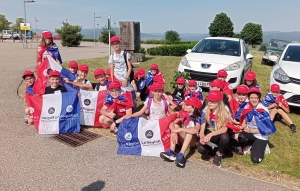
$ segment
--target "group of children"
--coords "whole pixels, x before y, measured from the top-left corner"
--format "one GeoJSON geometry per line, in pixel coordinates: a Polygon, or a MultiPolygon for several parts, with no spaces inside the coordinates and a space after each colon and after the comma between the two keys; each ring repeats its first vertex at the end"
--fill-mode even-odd
{"type": "MultiPolygon", "coordinates": [[[[217,77],[210,85],[208,96],[204,99],[201,89],[194,80],[187,80],[180,76],[176,81],[176,87],[172,93],[164,93],[165,80],[157,64],[152,64],[148,72],[141,68],[134,72],[130,59],[130,54],[120,49],[120,39],[114,36],[110,39],[114,52],[109,59],[110,67],[106,71],[97,68],[93,73],[97,83],[91,83],[86,77],[90,68],[85,64],[78,65],[74,60],[69,63],[69,70],[76,79],[72,81],[63,78],[63,82],[85,90],[108,91],[104,104],[100,111],[101,115],[99,119],[100,123],[109,126],[113,132],[117,132],[118,125],[125,119],[136,117],[143,117],[149,120],[157,120],[176,112],[176,119],[170,124],[171,134],[171,147],[160,155],[164,160],[174,161],[177,166],[184,167],[186,162],[184,154],[187,148],[196,149],[202,154],[213,157],[213,166],[220,167],[222,162],[222,156],[232,151],[242,154],[251,149],[251,161],[259,164],[263,159],[268,147],[268,135],[275,133],[273,120],[283,119],[289,123],[292,132],[296,133],[296,127],[288,116],[289,108],[287,102],[280,93],[280,87],[276,84],[272,85],[269,93],[261,99],[261,91],[257,83],[255,71],[246,72],[244,84],[237,88],[237,97],[234,97],[233,91],[230,85],[226,80],[227,74],[226,70],[221,70],[217,73],[217,77]],[[132,98],[135,102],[138,97],[145,104],[139,111],[135,111],[134,105],[130,102],[132,98]],[[131,85],[135,94],[130,98],[122,89],[131,85]],[[181,145],[180,153],[175,153],[175,145],[181,145]],[[259,122],[260,118],[264,116],[264,123],[259,122]]],[[[62,80],[58,71],[50,71],[49,76],[50,86],[45,88],[45,94],[59,93],[68,91],[61,84],[62,80]]],[[[35,79],[33,72],[26,70],[22,76],[27,85],[26,94],[35,94],[33,90],[35,79]]],[[[47,32],[41,42],[47,42],[49,47],[54,40],[45,40],[50,36],[47,32]]],[[[29,109],[26,107],[27,124],[32,124],[29,109]]],[[[51,56],[61,65],[61,59],[57,52],[51,56]]],[[[44,53],[39,50],[38,63],[42,62],[44,53]]],[[[49,54],[50,50],[43,48],[49,54]]]]}

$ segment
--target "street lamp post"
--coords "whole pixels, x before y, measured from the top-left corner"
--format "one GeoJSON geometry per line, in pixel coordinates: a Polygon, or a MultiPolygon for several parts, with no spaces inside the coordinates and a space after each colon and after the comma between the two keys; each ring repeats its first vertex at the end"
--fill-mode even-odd
{"type": "Polygon", "coordinates": [[[111,19],[111,15],[109,15],[108,20],[108,25],[109,39],[109,55],[111,55],[111,44],[110,43],[111,33],[110,29],[111,31],[111,23],[110,25],[111,19]]]}
{"type": "MultiPolygon", "coordinates": [[[[25,7],[26,3],[32,3],[36,1],[34,0],[24,0],[24,23],[26,23],[26,5],[25,7]]],[[[25,39],[24,43],[27,44],[26,35],[26,30],[23,31],[25,31],[24,34],[25,32],[24,36],[25,34],[25,39]]]]}
{"type": "Polygon", "coordinates": [[[94,13],[94,45],[96,45],[95,38],[96,38],[95,29],[95,19],[97,18],[101,18],[101,16],[96,16],[95,11],[94,13]]]}
{"type": "Polygon", "coordinates": [[[38,41],[37,30],[37,26],[36,22],[39,22],[36,18],[35,16],[35,27],[36,31],[35,29],[36,37],[36,41],[38,41]]]}
{"type": "Polygon", "coordinates": [[[97,34],[98,39],[97,42],[99,42],[100,34],[100,29],[99,22],[97,23],[98,31],[98,36],[97,34]]]}

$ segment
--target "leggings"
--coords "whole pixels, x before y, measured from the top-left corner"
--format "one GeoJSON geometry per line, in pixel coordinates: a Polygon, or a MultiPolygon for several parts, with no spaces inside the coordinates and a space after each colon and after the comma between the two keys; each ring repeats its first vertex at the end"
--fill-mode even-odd
{"type": "MultiPolygon", "coordinates": [[[[219,135],[213,136],[211,137],[210,142],[214,143],[214,144],[218,145],[218,150],[220,154],[224,154],[226,150],[228,147],[230,140],[229,135],[228,133],[224,133],[219,135]]],[[[197,148],[199,153],[203,155],[214,155],[214,151],[213,151],[212,147],[211,147],[207,145],[203,145],[199,142],[198,141],[197,148]]],[[[205,132],[205,136],[206,135],[212,132],[208,130],[205,132]]]]}
{"type": "Polygon", "coordinates": [[[238,137],[239,143],[246,146],[251,145],[252,145],[251,152],[251,161],[254,163],[259,163],[263,160],[266,146],[267,146],[268,140],[262,140],[255,137],[252,133],[242,132],[240,132],[238,137]]]}

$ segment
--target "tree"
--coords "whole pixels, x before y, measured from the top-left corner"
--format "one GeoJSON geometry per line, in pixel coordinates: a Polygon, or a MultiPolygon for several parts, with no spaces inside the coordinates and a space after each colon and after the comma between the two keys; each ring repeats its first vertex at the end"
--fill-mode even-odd
{"type": "Polygon", "coordinates": [[[0,14],[0,31],[5,30],[7,30],[11,27],[9,25],[12,23],[10,22],[6,19],[5,15],[0,14]]]}
{"type": "Polygon", "coordinates": [[[78,46],[80,45],[80,41],[83,39],[83,35],[79,33],[81,32],[82,27],[78,25],[71,25],[67,22],[63,22],[63,26],[59,29],[56,29],[56,31],[62,39],[61,43],[63,47],[64,46],[73,47],[78,46]]]}
{"type": "Polygon", "coordinates": [[[245,24],[245,25],[242,30],[240,34],[241,38],[248,44],[252,45],[253,49],[256,45],[260,45],[262,43],[263,39],[262,26],[259,24],[251,23],[252,22],[245,24]]]}
{"type": "Polygon", "coordinates": [[[208,26],[210,36],[215,37],[232,37],[234,34],[233,29],[234,31],[234,26],[230,18],[226,15],[227,14],[222,12],[222,13],[216,15],[212,23],[211,22],[209,28],[208,26]]]}
{"type": "Polygon", "coordinates": [[[240,33],[234,33],[233,38],[240,38],[240,33]]]}
{"type": "Polygon", "coordinates": [[[15,23],[12,27],[12,31],[15,32],[20,32],[21,31],[20,28],[20,23],[24,23],[24,19],[22,18],[17,18],[15,23]]]}
{"type": "Polygon", "coordinates": [[[171,30],[167,31],[165,33],[165,38],[167,42],[173,44],[177,42],[180,42],[181,41],[180,36],[177,31],[171,30]]]}
{"type": "MultiPolygon", "coordinates": [[[[102,27],[101,35],[100,36],[99,41],[105,43],[105,44],[109,44],[109,31],[106,27],[102,27]]],[[[111,37],[116,35],[116,32],[112,29],[110,29],[111,37]]]]}

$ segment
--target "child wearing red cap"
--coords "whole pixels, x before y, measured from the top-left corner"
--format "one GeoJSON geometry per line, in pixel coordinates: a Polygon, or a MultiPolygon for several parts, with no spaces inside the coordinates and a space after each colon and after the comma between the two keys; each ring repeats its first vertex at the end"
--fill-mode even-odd
{"type": "Polygon", "coordinates": [[[160,80],[159,83],[164,84],[165,82],[165,80],[163,75],[159,70],[158,65],[154,63],[150,66],[150,70],[147,72],[146,79],[146,85],[147,87],[154,83],[154,77],[158,77],[155,79],[160,80]]]}
{"type": "Polygon", "coordinates": [[[228,74],[226,70],[219,70],[217,74],[217,79],[221,80],[222,82],[223,80],[223,88],[222,88],[224,93],[227,95],[228,99],[229,102],[233,97],[233,91],[231,86],[229,82],[226,82],[226,77],[227,79],[228,74]]]}
{"type": "Polygon", "coordinates": [[[70,61],[69,64],[69,70],[76,79],[78,76],[77,72],[78,70],[78,63],[75,61],[70,61]]]}
{"type": "Polygon", "coordinates": [[[60,84],[60,72],[59,72],[55,70],[54,70],[49,73],[49,78],[50,86],[46,87],[45,92],[45,94],[52,94],[67,92],[66,88],[65,87],[60,85],[59,82],[60,84]]]}
{"type": "Polygon", "coordinates": [[[61,56],[58,49],[57,45],[53,42],[53,38],[51,32],[49,31],[43,31],[42,34],[42,38],[41,42],[38,47],[37,62],[39,64],[41,63],[43,58],[48,55],[49,55],[54,58],[53,59],[57,61],[57,63],[62,64],[62,61],[61,56]]]}
{"type": "Polygon", "coordinates": [[[191,97],[195,97],[202,101],[203,99],[202,93],[202,89],[201,88],[197,86],[197,84],[195,80],[189,80],[188,83],[188,87],[187,87],[185,92],[184,94],[185,100],[191,98],[191,97]]]}
{"type": "Polygon", "coordinates": [[[290,112],[289,106],[286,100],[280,92],[280,86],[277,84],[272,84],[270,90],[270,92],[264,96],[264,97],[262,100],[262,104],[270,110],[270,117],[272,121],[276,118],[280,120],[283,118],[289,125],[290,128],[292,133],[296,133],[296,127],[292,121],[287,114],[288,113],[290,112]]]}
{"type": "Polygon", "coordinates": [[[92,83],[84,84],[80,82],[72,82],[65,78],[64,80],[65,82],[74,85],[72,86],[80,87],[78,88],[89,90],[87,89],[92,89],[96,91],[100,91],[107,90],[107,82],[105,73],[103,69],[96,69],[94,72],[94,76],[98,83],[92,83]]]}
{"type": "Polygon", "coordinates": [[[238,143],[241,144],[241,148],[247,148],[243,150],[242,154],[246,152],[251,150],[250,155],[251,161],[254,163],[260,163],[263,159],[265,153],[269,151],[268,142],[268,136],[272,134],[276,131],[274,124],[271,120],[269,114],[268,108],[264,107],[260,100],[261,98],[261,91],[257,88],[251,88],[248,93],[249,103],[245,107],[242,113],[241,120],[241,127],[240,125],[241,131],[238,136],[238,143]]]}
{"type": "MultiPolygon", "coordinates": [[[[91,84],[91,82],[90,81],[86,79],[86,77],[89,71],[89,67],[85,64],[81,64],[78,68],[77,75],[78,73],[78,77],[74,80],[75,84],[76,82],[84,84],[91,84]]],[[[83,88],[82,89],[86,90],[89,88],[83,88]]]]}
{"type": "Polygon", "coordinates": [[[148,118],[150,120],[157,120],[162,118],[166,116],[168,112],[168,108],[169,102],[163,97],[164,88],[162,84],[157,83],[150,86],[148,87],[150,88],[152,92],[150,97],[146,99],[146,100],[142,109],[139,111],[131,115],[130,117],[139,117],[141,116],[146,118],[144,114],[147,110],[149,115],[148,118]]]}
{"type": "Polygon", "coordinates": [[[186,92],[185,82],[185,78],[181,77],[180,77],[178,78],[177,78],[176,82],[176,86],[172,93],[167,97],[171,104],[174,105],[179,104],[183,101],[185,97],[184,96],[185,90],[186,92]],[[172,104],[174,102],[177,104],[172,104]]]}
{"type": "Polygon", "coordinates": [[[257,84],[256,73],[252,71],[248,71],[247,73],[246,71],[245,79],[243,84],[246,85],[249,89],[253,87],[260,89],[260,86],[257,84]]]}
{"type": "Polygon", "coordinates": [[[133,66],[131,62],[131,57],[129,53],[120,49],[120,41],[119,37],[115,36],[112,36],[110,40],[111,45],[114,50],[114,52],[109,58],[108,63],[110,64],[110,68],[112,81],[114,81],[114,75],[122,84],[122,86],[128,86],[132,79],[134,74],[133,70],[133,66]]]}
{"type": "MultiPolygon", "coordinates": [[[[35,95],[35,93],[32,88],[33,88],[34,82],[35,84],[35,78],[36,80],[34,73],[31,71],[24,71],[23,75],[22,76],[23,79],[26,84],[26,95],[35,95]]],[[[34,123],[33,122],[31,118],[30,117],[30,111],[28,107],[26,107],[25,110],[25,120],[24,124],[26,125],[30,125],[34,123]]]]}
{"type": "Polygon", "coordinates": [[[135,72],[134,76],[134,80],[131,81],[131,84],[136,94],[136,98],[140,98],[142,100],[140,101],[145,101],[147,96],[146,93],[147,88],[146,85],[146,78],[145,80],[146,73],[144,69],[143,68],[139,68],[137,72],[135,72]]]}
{"type": "Polygon", "coordinates": [[[184,105],[183,109],[178,113],[178,117],[175,121],[171,123],[169,127],[172,131],[171,138],[171,144],[169,149],[165,152],[160,153],[160,157],[168,161],[175,161],[176,166],[181,167],[185,167],[186,160],[184,154],[189,145],[191,149],[196,148],[197,142],[197,138],[196,134],[199,132],[200,128],[201,109],[202,105],[201,101],[195,97],[184,100],[184,105]],[[177,155],[175,152],[175,148],[178,143],[182,145],[180,152],[177,155]],[[181,128],[177,123],[181,121],[183,128],[181,128]]]}
{"type": "Polygon", "coordinates": [[[200,122],[201,126],[200,131],[200,141],[197,146],[199,154],[212,156],[215,155],[213,161],[212,165],[215,167],[221,167],[222,160],[222,156],[226,151],[230,141],[229,135],[227,132],[228,128],[226,126],[227,123],[231,121],[231,115],[228,107],[224,105],[223,100],[223,95],[220,91],[216,90],[211,90],[206,98],[207,102],[207,106],[203,109],[200,122]]]}
{"type": "Polygon", "coordinates": [[[104,104],[100,111],[101,115],[99,119],[100,123],[108,125],[110,125],[111,130],[115,132],[116,133],[117,132],[117,128],[124,118],[131,115],[132,111],[133,103],[129,102],[129,100],[121,94],[121,83],[117,81],[114,81],[109,84],[108,88],[109,90],[109,94],[107,94],[104,104]]]}
{"type": "Polygon", "coordinates": [[[248,87],[244,85],[239,85],[236,92],[237,93],[237,97],[234,99],[230,100],[230,105],[232,113],[233,119],[233,123],[236,125],[240,125],[240,120],[241,114],[245,106],[247,105],[248,101],[248,95],[249,89],[248,87]]]}

